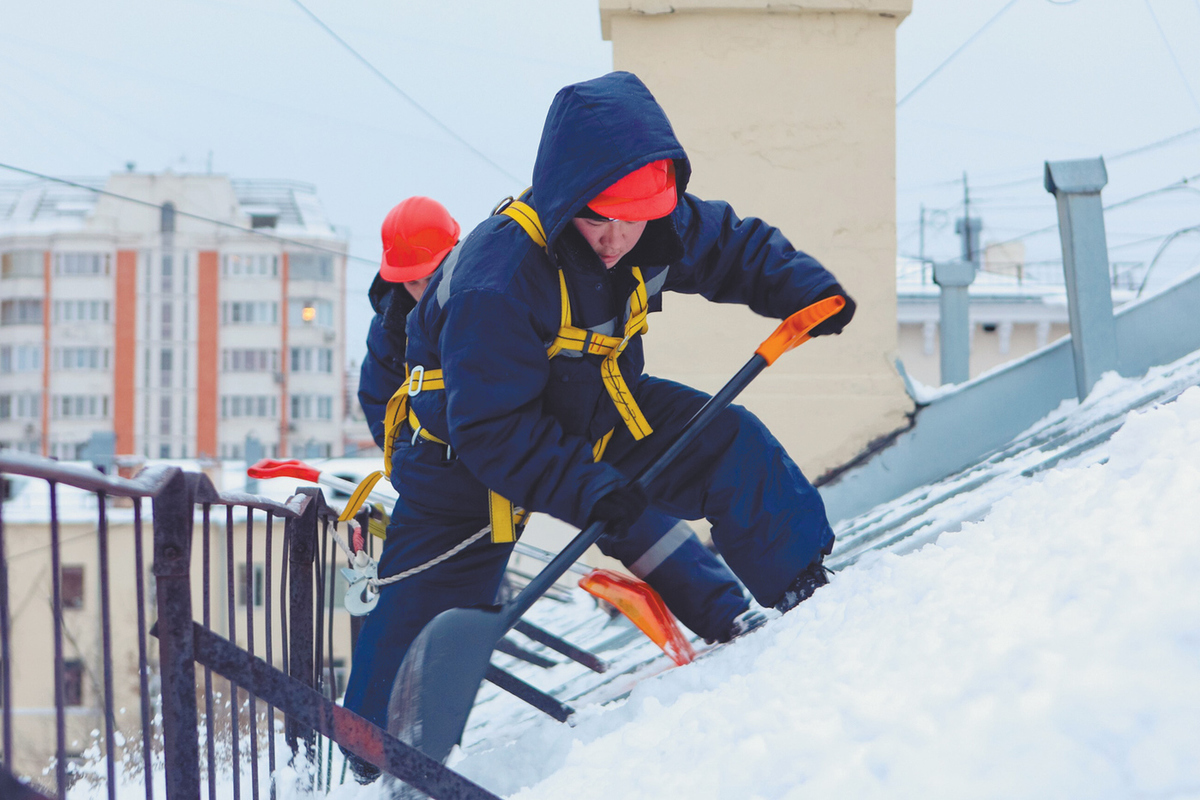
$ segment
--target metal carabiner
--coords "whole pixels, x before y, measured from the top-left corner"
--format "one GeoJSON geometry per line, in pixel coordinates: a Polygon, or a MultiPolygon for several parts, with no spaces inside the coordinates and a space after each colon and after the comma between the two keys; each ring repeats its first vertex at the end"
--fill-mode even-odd
{"type": "Polygon", "coordinates": [[[343,567],[341,571],[349,586],[344,599],[344,606],[352,616],[365,616],[378,604],[379,590],[371,586],[371,581],[377,578],[377,563],[361,550],[355,553],[354,567],[343,567]]]}
{"type": "Polygon", "coordinates": [[[424,370],[424,366],[418,365],[412,368],[409,379],[408,396],[413,397],[417,396],[421,391],[423,386],[424,370]]]}
{"type": "Polygon", "coordinates": [[[364,616],[370,613],[377,605],[380,595],[378,591],[371,586],[369,577],[364,576],[350,584],[344,599],[344,605],[347,611],[353,616],[364,616]]]}

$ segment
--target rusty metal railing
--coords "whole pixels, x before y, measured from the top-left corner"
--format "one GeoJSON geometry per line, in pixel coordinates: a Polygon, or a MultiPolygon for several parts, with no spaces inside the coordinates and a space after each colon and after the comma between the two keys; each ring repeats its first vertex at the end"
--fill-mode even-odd
{"type": "Polygon", "coordinates": [[[495,798],[490,794],[337,704],[339,668],[348,667],[353,627],[345,612],[336,612],[338,555],[329,532],[337,517],[318,488],[304,488],[285,501],[218,491],[205,475],[167,466],[149,467],[133,478],[111,477],[89,468],[16,453],[0,452],[0,475],[7,499],[0,507],[0,778],[28,795],[68,798],[75,783],[103,784],[108,797],[195,798],[274,796],[283,775],[303,793],[321,793],[345,779],[344,762],[335,743],[435,798],[495,798]],[[151,500],[152,564],[145,564],[144,500],[151,500]]]}

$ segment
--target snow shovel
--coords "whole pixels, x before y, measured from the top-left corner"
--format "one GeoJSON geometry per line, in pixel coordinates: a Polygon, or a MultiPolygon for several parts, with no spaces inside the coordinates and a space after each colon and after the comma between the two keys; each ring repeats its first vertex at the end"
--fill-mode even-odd
{"type": "MultiPolygon", "coordinates": [[[[388,708],[389,733],[443,762],[461,738],[480,686],[487,673],[493,648],[555,581],[605,532],[605,524],[597,521],[583,530],[512,600],[502,606],[490,608],[455,608],[440,613],[423,628],[408,650],[395,679],[388,708]]],[[[664,471],[757,375],[784,353],[809,339],[810,329],[843,309],[845,302],[840,296],[816,302],[790,316],[762,343],[744,367],[687,422],[673,443],[635,478],[644,490],[664,471]]]]}

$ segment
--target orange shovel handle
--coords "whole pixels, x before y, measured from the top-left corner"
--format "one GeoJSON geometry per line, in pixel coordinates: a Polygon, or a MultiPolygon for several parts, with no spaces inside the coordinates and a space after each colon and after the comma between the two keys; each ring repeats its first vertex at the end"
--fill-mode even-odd
{"type": "Polygon", "coordinates": [[[759,347],[756,351],[770,366],[781,355],[809,339],[811,330],[822,322],[840,312],[845,306],[845,299],[840,296],[834,296],[816,302],[796,312],[783,321],[778,327],[759,347]]]}

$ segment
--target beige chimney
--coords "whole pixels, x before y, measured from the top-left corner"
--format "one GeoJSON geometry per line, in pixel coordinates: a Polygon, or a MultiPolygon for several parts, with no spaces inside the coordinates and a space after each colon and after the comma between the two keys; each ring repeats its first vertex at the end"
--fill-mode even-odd
{"type": "MultiPolygon", "coordinates": [[[[858,303],[857,317],[843,335],[815,340],[788,355],[756,380],[742,398],[776,433],[811,479],[853,458],[873,440],[905,426],[913,406],[892,363],[897,347],[895,185],[895,36],[897,25],[911,10],[911,0],[805,0],[779,5],[752,0],[599,0],[603,36],[613,43],[614,69],[637,73],[663,105],[694,167],[690,190],[702,198],[727,200],[741,216],[757,216],[782,229],[796,247],[813,255],[834,273],[858,303]]],[[[649,372],[714,392],[732,375],[776,325],[740,307],[720,307],[698,298],[668,294],[664,314],[653,316],[645,341],[649,372]]]]}

